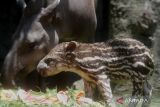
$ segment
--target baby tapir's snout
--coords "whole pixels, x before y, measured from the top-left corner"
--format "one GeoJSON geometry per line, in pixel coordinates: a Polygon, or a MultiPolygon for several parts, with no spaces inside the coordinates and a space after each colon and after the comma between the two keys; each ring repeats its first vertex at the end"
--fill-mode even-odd
{"type": "Polygon", "coordinates": [[[47,72],[46,72],[48,68],[48,66],[42,59],[42,62],[41,60],[37,66],[37,70],[40,74],[42,76],[46,77],[47,76],[47,72]]]}

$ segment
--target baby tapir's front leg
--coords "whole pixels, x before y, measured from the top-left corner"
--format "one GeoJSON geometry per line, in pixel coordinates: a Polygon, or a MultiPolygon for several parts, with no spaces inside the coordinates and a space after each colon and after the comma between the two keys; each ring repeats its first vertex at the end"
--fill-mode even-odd
{"type": "Polygon", "coordinates": [[[89,81],[84,80],[84,84],[85,96],[88,98],[90,98],[94,100],[94,101],[98,101],[102,100],[102,97],[100,92],[99,91],[97,86],[95,86],[97,85],[91,82],[87,82],[89,81]]]}
{"type": "Polygon", "coordinates": [[[113,101],[112,91],[111,90],[110,84],[110,80],[105,74],[103,75],[98,75],[97,77],[98,79],[97,84],[93,84],[92,82],[87,82],[89,81],[84,80],[84,85],[85,93],[86,97],[91,98],[95,101],[104,100],[107,107],[109,106],[110,107],[116,107],[113,101]]]}
{"type": "Polygon", "coordinates": [[[105,102],[105,105],[111,107],[116,107],[115,103],[114,102],[112,93],[110,85],[110,81],[109,77],[105,74],[102,74],[98,75],[97,79],[98,77],[97,86],[105,102]]]}

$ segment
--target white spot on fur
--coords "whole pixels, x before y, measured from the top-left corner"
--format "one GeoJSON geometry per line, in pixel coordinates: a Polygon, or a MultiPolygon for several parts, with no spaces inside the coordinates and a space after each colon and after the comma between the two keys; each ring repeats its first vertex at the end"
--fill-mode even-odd
{"type": "Polygon", "coordinates": [[[103,75],[98,75],[98,78],[101,79],[107,79],[109,77],[105,74],[101,74],[103,75]]]}
{"type": "Polygon", "coordinates": [[[133,64],[133,68],[134,67],[142,66],[145,67],[145,64],[142,62],[137,62],[133,64]]]}

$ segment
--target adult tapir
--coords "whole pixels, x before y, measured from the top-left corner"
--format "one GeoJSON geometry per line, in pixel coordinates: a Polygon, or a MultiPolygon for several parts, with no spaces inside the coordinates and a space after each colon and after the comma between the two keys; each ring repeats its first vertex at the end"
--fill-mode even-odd
{"type": "Polygon", "coordinates": [[[96,2],[95,0],[25,0],[24,5],[24,10],[22,18],[16,31],[13,37],[14,44],[13,45],[6,57],[4,63],[2,71],[3,71],[2,75],[3,81],[4,86],[11,87],[16,86],[15,80],[17,80],[20,78],[15,75],[20,74],[22,78],[23,77],[24,77],[34,70],[36,69],[37,64],[49,51],[52,48],[59,42],[59,39],[67,41],[68,40],[73,40],[89,42],[93,39],[97,23],[95,10],[96,2]]]}

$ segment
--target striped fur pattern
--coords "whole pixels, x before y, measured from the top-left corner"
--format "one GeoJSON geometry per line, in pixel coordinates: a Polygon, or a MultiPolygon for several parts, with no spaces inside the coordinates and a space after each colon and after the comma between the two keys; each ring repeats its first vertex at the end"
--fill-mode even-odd
{"type": "MultiPolygon", "coordinates": [[[[150,98],[152,90],[151,86],[148,81],[149,78],[153,72],[154,65],[153,64],[152,56],[149,49],[140,42],[136,40],[127,38],[123,39],[114,39],[106,42],[94,43],[93,44],[74,42],[76,41],[69,42],[65,42],[58,45],[45,57],[40,61],[37,67],[38,71],[44,76],[54,75],[60,72],[65,71],[69,71],[77,73],[79,75],[87,82],[85,87],[91,87],[92,91],[92,92],[87,90],[91,88],[85,88],[86,94],[87,96],[92,97],[96,95],[93,95],[98,93],[93,91],[97,88],[94,87],[97,87],[103,98],[108,105],[113,107],[115,106],[113,103],[112,98],[112,94],[110,86],[110,79],[116,79],[120,80],[123,79],[128,80],[130,79],[133,83],[133,90],[131,99],[139,99],[141,95],[145,101],[147,101],[142,104],[143,107],[148,107],[150,103],[150,98]]],[[[129,106],[131,107],[135,107],[138,103],[133,101],[134,102],[130,102],[129,106]]]]}

